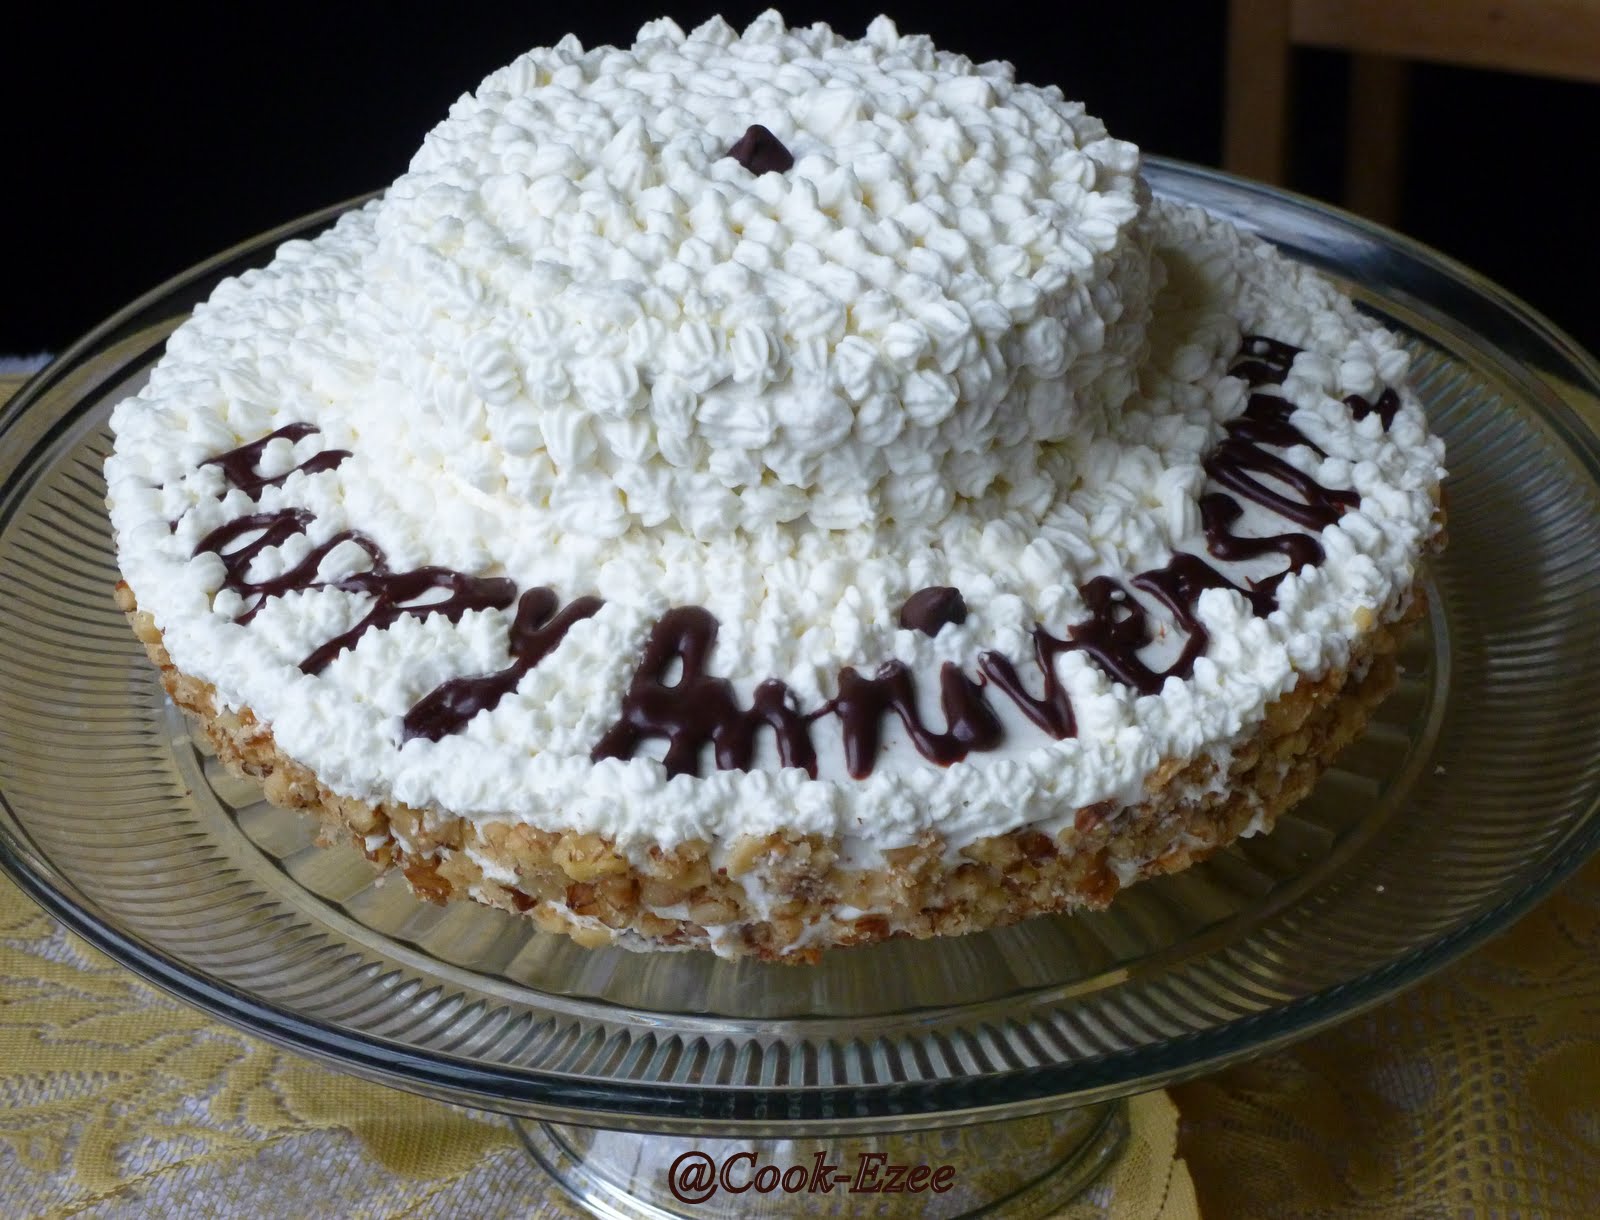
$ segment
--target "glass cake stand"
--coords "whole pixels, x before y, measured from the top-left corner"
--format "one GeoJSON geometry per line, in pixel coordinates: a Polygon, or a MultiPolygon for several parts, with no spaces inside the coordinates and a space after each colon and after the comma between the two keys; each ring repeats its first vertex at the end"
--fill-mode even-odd
{"type": "Polygon", "coordinates": [[[1470,949],[1534,904],[1600,843],[1600,366],[1545,321],[1488,282],[1411,242],[1301,199],[1202,169],[1156,161],[1149,171],[1156,192],[1219,212],[1337,278],[1411,346],[1418,388],[1449,447],[1449,548],[1427,575],[1432,614],[1407,651],[1402,684],[1363,738],[1270,836],[1243,841],[1198,868],[1130,889],[1107,913],[1041,919],[987,935],[839,951],[811,970],[678,954],[587,951],[488,908],[424,906],[398,884],[379,886],[354,850],[316,848],[309,820],[266,806],[254,785],[232,780],[189,734],[111,601],[117,574],[102,498],[109,407],[141,382],[170,332],[220,279],[266,261],[279,241],[318,232],[342,210],[330,208],[227,252],[133,303],[39,375],[0,418],[0,863],[57,919],[152,983],[260,1037],[375,1081],[516,1116],[529,1149],[576,1198],[609,1217],[873,1212],[1042,1214],[1087,1183],[1114,1152],[1123,1129],[1119,1099],[1282,1045],[1383,1000],[1470,949]],[[851,1180],[887,1182],[889,1165],[927,1166],[921,1194],[814,1193],[817,1154],[851,1180]],[[705,1193],[706,1156],[751,1191],[705,1193]],[[928,1192],[940,1165],[954,1189],[928,1192]]]}

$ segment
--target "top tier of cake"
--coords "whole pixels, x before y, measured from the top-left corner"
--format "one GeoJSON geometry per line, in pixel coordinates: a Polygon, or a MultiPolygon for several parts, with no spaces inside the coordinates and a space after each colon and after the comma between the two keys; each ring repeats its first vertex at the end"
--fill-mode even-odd
{"type": "Polygon", "coordinates": [[[771,12],[738,34],[718,18],[687,35],[670,20],[646,25],[632,49],[584,49],[572,40],[524,55],[457,102],[380,204],[342,359],[381,372],[358,422],[363,441],[445,474],[465,494],[507,499],[547,512],[560,531],[602,537],[661,526],[705,538],[792,521],[825,529],[940,520],[959,501],[996,492],[1022,506],[1040,499],[1040,446],[1072,434],[1092,438],[1135,388],[1155,288],[1138,151],[1056,90],[1015,83],[1009,64],[974,64],[878,19],[857,42],[820,27],[790,30],[771,12]],[[757,124],[781,145],[770,161],[728,155],[757,124]]]}

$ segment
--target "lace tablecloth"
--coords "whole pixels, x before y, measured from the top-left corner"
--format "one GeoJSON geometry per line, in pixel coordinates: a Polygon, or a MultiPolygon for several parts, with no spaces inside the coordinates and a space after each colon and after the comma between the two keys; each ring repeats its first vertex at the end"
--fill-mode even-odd
{"type": "MultiPolygon", "coordinates": [[[[1148,1220],[1306,1217],[1600,1217],[1600,860],[1505,935],[1411,993],[1293,1048],[1170,1091],[1133,1099],[1131,1139],[1109,1174],[1063,1216],[1148,1220]]],[[[0,878],[0,1209],[4,1217],[198,1215],[550,1217],[575,1215],[531,1165],[504,1120],[367,1084],[274,1049],[154,992],[52,923],[7,881],[0,878]]],[[[18,381],[0,376],[0,401],[18,381]]]]}
{"type": "MultiPolygon", "coordinates": [[[[97,1218],[310,1216],[384,1218],[422,1216],[530,1220],[579,1217],[533,1164],[505,1121],[348,1077],[262,1043],[153,990],[55,924],[4,878],[0,881],[0,1216],[97,1218]]],[[[1108,1175],[1063,1215],[1064,1220],[1197,1220],[1192,1186],[1176,1151],[1178,1113],[1164,1093],[1134,1099],[1129,1142],[1108,1175]]]]}

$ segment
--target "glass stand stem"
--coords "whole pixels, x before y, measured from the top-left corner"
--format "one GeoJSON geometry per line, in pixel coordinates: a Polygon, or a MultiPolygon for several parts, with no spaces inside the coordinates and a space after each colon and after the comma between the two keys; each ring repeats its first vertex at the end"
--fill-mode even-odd
{"type": "Polygon", "coordinates": [[[1023,1219],[1048,1217],[1094,1182],[1117,1155],[1127,1134],[1126,1102],[1116,1101],[1023,1119],[914,1132],[791,1139],[731,1139],[686,1135],[650,1135],[512,1119],[529,1154],[568,1196],[591,1214],[611,1220],[742,1220],[747,1217],[917,1216],[939,1220],[983,1216],[1023,1219]]]}

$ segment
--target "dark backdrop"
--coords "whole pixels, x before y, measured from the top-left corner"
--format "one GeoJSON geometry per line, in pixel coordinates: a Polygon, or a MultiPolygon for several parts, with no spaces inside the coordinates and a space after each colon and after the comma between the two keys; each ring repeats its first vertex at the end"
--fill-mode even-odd
{"type": "MultiPolygon", "coordinates": [[[[527,47],[553,41],[570,28],[588,43],[629,41],[640,22],[668,10],[686,27],[719,10],[741,25],[763,5],[699,3],[516,5],[356,0],[305,7],[214,5],[196,14],[159,5],[51,6],[47,2],[8,16],[1,30],[9,69],[0,81],[7,145],[0,194],[5,212],[4,291],[0,293],[0,352],[57,349],[127,300],[202,257],[286,219],[392,180],[451,100],[527,47]]],[[[1600,321],[1591,286],[1600,264],[1586,182],[1600,141],[1600,88],[1426,67],[1415,80],[1407,187],[1400,227],[1498,278],[1598,349],[1600,321]]],[[[879,2],[788,4],[791,22],[827,20],[854,37],[881,7],[944,46],[978,58],[1009,58],[1026,80],[1057,83],[1104,118],[1113,132],[1158,153],[1214,164],[1220,159],[1224,2],[1057,2],[1042,16],[1030,5],[971,2],[958,6],[879,2]]],[[[1337,54],[1299,53],[1293,185],[1312,194],[1338,197],[1346,71],[1337,54]]]]}

